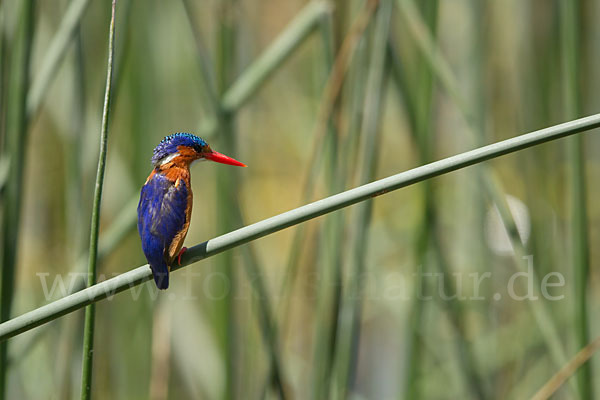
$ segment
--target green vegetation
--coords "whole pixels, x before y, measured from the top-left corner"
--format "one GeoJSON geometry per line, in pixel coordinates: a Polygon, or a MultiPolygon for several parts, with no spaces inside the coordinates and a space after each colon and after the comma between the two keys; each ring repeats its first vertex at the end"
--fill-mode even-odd
{"type": "Polygon", "coordinates": [[[576,1],[550,3],[460,0],[451,4],[437,0],[291,0],[149,1],[118,0],[115,19],[114,66],[105,57],[113,53],[110,2],[0,0],[0,178],[1,240],[0,323],[32,310],[47,312],[38,322],[26,321],[16,330],[0,328],[0,349],[0,398],[156,398],[426,398],[545,398],[557,389],[556,398],[592,399],[598,393],[596,359],[598,328],[592,313],[598,306],[596,265],[600,210],[597,205],[600,143],[593,131],[561,140],[554,139],[598,126],[598,116],[542,132],[529,144],[513,142],[500,153],[523,150],[497,159],[467,150],[598,112],[600,46],[595,4],[576,1]],[[185,130],[205,137],[212,147],[246,163],[250,168],[236,169],[203,163],[192,167],[194,210],[187,244],[183,265],[206,259],[173,273],[170,290],[158,293],[144,264],[137,231],[135,209],[140,188],[149,172],[152,149],[164,135],[185,130]],[[219,236],[313,201],[456,154],[461,156],[405,175],[383,189],[405,188],[387,195],[329,205],[284,224],[305,222],[275,234],[284,218],[227,236],[219,236]],[[135,284],[97,285],[125,293],[97,292],[85,315],[79,308],[91,302],[85,291],[57,315],[40,306],[123,273],[135,284]],[[110,115],[103,83],[113,81],[110,115]]]}

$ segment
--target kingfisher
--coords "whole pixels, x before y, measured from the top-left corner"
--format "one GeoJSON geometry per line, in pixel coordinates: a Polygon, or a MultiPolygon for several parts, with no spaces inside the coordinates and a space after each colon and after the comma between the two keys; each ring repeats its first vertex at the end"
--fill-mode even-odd
{"type": "Polygon", "coordinates": [[[191,184],[190,165],[195,161],[207,160],[235,166],[246,167],[243,163],[211,149],[207,142],[201,138],[189,133],[174,133],[164,138],[154,149],[151,161],[154,167],[142,188],[138,208],[138,230],[141,238],[142,248],[152,271],[154,280],[159,289],[167,289],[169,285],[169,271],[176,259],[179,264],[186,249],[183,244],[189,228],[193,202],[191,184]]]}

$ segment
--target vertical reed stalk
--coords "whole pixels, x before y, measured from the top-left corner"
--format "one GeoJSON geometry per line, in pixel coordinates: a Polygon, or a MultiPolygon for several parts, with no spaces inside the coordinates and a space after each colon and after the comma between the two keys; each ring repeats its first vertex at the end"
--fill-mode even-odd
{"type": "MultiPolygon", "coordinates": [[[[234,263],[233,252],[227,252],[217,257],[217,267],[226,277],[230,285],[228,293],[219,302],[219,307],[217,329],[222,340],[223,356],[225,360],[226,375],[225,384],[225,399],[237,398],[238,394],[236,390],[238,382],[236,364],[238,356],[236,346],[236,312],[233,300],[236,292],[236,279],[233,267],[234,263]]],[[[216,68],[217,94],[221,99],[233,80],[236,69],[236,36],[237,32],[235,17],[236,0],[226,0],[219,3],[218,28],[216,51],[216,68]]],[[[217,219],[218,228],[220,232],[227,232],[235,228],[235,218],[234,213],[238,196],[238,186],[237,171],[233,168],[218,168],[216,177],[217,219]]],[[[228,154],[236,154],[235,122],[233,113],[224,113],[219,108],[219,149],[228,154]]]]}
{"type": "MultiPolygon", "coordinates": [[[[394,47],[390,45],[390,54],[395,78],[406,99],[405,103],[409,112],[409,119],[418,148],[420,165],[431,162],[435,147],[435,138],[431,124],[433,116],[433,86],[435,77],[423,54],[417,55],[416,79],[410,79],[400,66],[394,47]]],[[[429,181],[423,183],[423,218],[416,244],[417,263],[426,271],[429,264],[436,263],[448,293],[460,295],[453,279],[453,273],[443,249],[439,231],[440,229],[438,211],[435,206],[434,197],[435,193],[433,183],[429,181]]],[[[449,318],[455,330],[457,359],[466,385],[475,398],[486,398],[485,393],[477,372],[477,366],[469,344],[465,339],[468,334],[464,320],[465,308],[455,297],[441,303],[446,308],[449,318]]],[[[407,383],[406,396],[412,398],[418,396],[417,378],[421,361],[421,316],[424,304],[421,300],[415,299],[410,321],[413,336],[407,348],[410,355],[405,382],[407,383]]],[[[420,4],[423,22],[427,26],[433,38],[437,34],[438,4],[432,1],[420,4]]]]}
{"type": "MultiPolygon", "coordinates": [[[[476,120],[467,103],[460,93],[458,82],[423,21],[415,10],[415,6],[413,0],[398,0],[397,3],[411,34],[435,75],[460,111],[469,129],[464,131],[475,144],[478,140],[475,134],[477,127],[476,120]]],[[[489,166],[482,166],[481,171],[481,177],[486,193],[497,207],[503,224],[508,232],[510,241],[514,251],[513,260],[517,271],[526,271],[526,263],[523,258],[527,253],[521,241],[512,215],[506,203],[506,197],[501,184],[489,166]]],[[[557,328],[553,321],[545,302],[539,301],[532,301],[527,303],[542,336],[543,336],[553,362],[558,366],[562,366],[567,360],[557,328]]],[[[540,282],[536,274],[533,274],[534,290],[539,292],[540,282]]]]}
{"type": "MultiPolygon", "coordinates": [[[[97,265],[98,239],[100,219],[100,210],[104,177],[107,148],[109,111],[111,99],[111,90],[113,66],[116,0],[112,0],[111,16],[109,29],[107,71],[100,137],[99,159],[98,164],[94,194],[90,232],[90,242],[87,286],[90,287],[96,284],[97,276],[97,265]]],[[[95,314],[95,303],[86,306],[85,315],[82,372],[81,399],[90,399],[91,395],[93,364],[93,349],[95,314]]]]}
{"type": "MultiPolygon", "coordinates": [[[[369,240],[369,230],[372,213],[372,199],[359,205],[352,217],[355,230],[351,247],[350,267],[346,289],[344,294],[342,311],[339,315],[340,321],[340,362],[338,366],[338,398],[347,398],[354,384],[357,365],[362,317],[362,290],[367,260],[367,251],[369,240]]],[[[373,30],[372,43],[367,74],[363,107],[363,114],[360,137],[361,143],[358,150],[362,153],[360,162],[359,183],[371,181],[375,178],[378,161],[381,137],[381,123],[384,110],[385,82],[387,69],[386,54],[393,3],[391,0],[381,0],[375,15],[373,30]]]]}
{"type": "Polygon", "coordinates": [[[270,301],[270,296],[261,273],[255,252],[251,245],[242,247],[242,253],[244,257],[244,262],[246,274],[251,284],[257,298],[259,306],[258,317],[258,322],[261,333],[266,346],[270,364],[268,368],[268,383],[282,400],[293,398],[289,392],[286,382],[281,354],[281,349],[278,331],[273,312],[273,308],[270,301]]]}
{"type": "MultiPolygon", "coordinates": [[[[432,110],[433,90],[433,76],[422,55],[417,55],[417,66],[413,69],[416,77],[407,77],[408,73],[402,67],[394,46],[390,43],[388,48],[392,67],[393,76],[401,93],[404,98],[412,133],[419,152],[419,161],[421,165],[430,162],[434,149],[434,144],[431,120],[433,114],[432,110]]],[[[410,327],[407,341],[405,348],[408,355],[405,362],[404,386],[401,390],[407,398],[419,397],[419,390],[418,379],[422,362],[422,316],[425,302],[413,295],[409,315],[407,320],[410,327]]],[[[413,272],[419,277],[421,269],[427,269],[432,261],[431,255],[435,254],[437,263],[441,265],[443,261],[443,254],[434,241],[435,237],[436,213],[432,183],[428,181],[423,183],[423,215],[415,245],[415,251],[418,269],[413,272]]],[[[437,30],[437,2],[422,3],[423,23],[427,24],[434,37],[437,30]]],[[[417,279],[413,285],[422,285],[421,281],[417,279]]]]}
{"type": "MultiPolygon", "coordinates": [[[[341,146],[340,165],[337,182],[342,185],[340,190],[345,189],[348,185],[349,178],[354,176],[357,168],[356,160],[360,159],[359,141],[362,133],[365,97],[369,67],[369,52],[371,47],[366,39],[372,35],[365,34],[357,45],[356,54],[348,79],[349,115],[348,131],[341,146]]],[[[338,317],[339,328],[337,333],[333,371],[335,376],[330,393],[331,398],[342,398],[348,394],[354,382],[354,374],[356,370],[357,355],[360,325],[353,323],[361,318],[354,313],[353,303],[360,300],[351,298],[358,293],[351,293],[358,284],[354,281],[364,278],[355,276],[354,271],[348,271],[346,276],[341,308],[338,317]]],[[[342,244],[342,249],[346,251],[353,251],[354,240],[346,246],[342,244]]],[[[357,264],[352,262],[352,257],[347,257],[344,263],[353,268],[357,264]]],[[[372,1],[367,5],[372,8],[369,14],[373,12],[376,7],[376,2],[372,1]]]]}
{"type": "MultiPolygon", "coordinates": [[[[574,290],[575,296],[575,341],[577,350],[583,349],[590,342],[587,303],[589,272],[589,243],[588,234],[586,188],[585,148],[583,136],[568,138],[568,157],[570,165],[570,178],[569,197],[571,209],[571,249],[572,268],[574,272],[575,284],[574,290]]],[[[560,36],[562,64],[562,83],[563,87],[565,118],[576,118],[580,113],[579,59],[581,55],[579,49],[580,44],[578,31],[581,21],[580,2],[576,0],[559,3],[560,19],[560,36]]],[[[592,382],[591,364],[587,361],[579,369],[576,376],[579,392],[579,398],[585,400],[594,398],[592,382]]]]}
{"type": "MultiPolygon", "coordinates": [[[[194,10],[194,5],[189,2],[192,0],[182,0],[189,25],[194,39],[197,55],[197,59],[200,70],[200,76],[203,90],[202,94],[205,100],[206,106],[210,111],[214,119],[218,121],[218,115],[221,111],[220,101],[216,92],[213,69],[209,62],[210,59],[205,45],[202,39],[200,30],[197,21],[197,16],[194,10]]],[[[227,84],[226,86],[223,90],[227,88],[227,84]]]]}
{"type": "MultiPolygon", "coordinates": [[[[6,122],[5,120],[7,111],[5,105],[7,102],[7,98],[8,70],[7,66],[8,62],[7,50],[8,44],[8,39],[6,9],[6,2],[0,2],[0,138],[6,138],[6,122]]],[[[7,172],[9,168],[8,160],[4,158],[4,154],[0,152],[3,156],[2,161],[0,164],[0,170],[2,170],[0,176],[0,190],[2,189],[7,178],[7,172]]],[[[4,140],[0,140],[0,150],[4,151],[5,145],[4,140]]]]}
{"type": "MultiPolygon", "coordinates": [[[[83,137],[81,133],[85,131],[86,99],[84,68],[84,57],[80,26],[79,24],[73,39],[75,48],[70,60],[71,68],[73,72],[73,89],[70,99],[71,109],[74,110],[69,132],[64,135],[65,177],[65,207],[63,212],[65,216],[64,225],[67,233],[66,242],[64,247],[68,255],[69,264],[78,271],[82,271],[85,260],[80,260],[87,252],[85,236],[87,213],[83,205],[86,203],[82,194],[83,174],[83,137]]],[[[80,318],[61,321],[61,336],[54,374],[58,389],[56,393],[58,398],[68,398],[73,397],[71,393],[72,383],[71,365],[76,356],[79,345],[74,338],[80,336],[80,318]]],[[[49,330],[43,329],[38,335],[42,335],[49,330]]],[[[86,285],[83,279],[79,281],[81,286],[86,285]]]]}
{"type": "MultiPolygon", "coordinates": [[[[84,128],[86,107],[83,50],[80,31],[80,22],[84,15],[83,9],[74,10],[82,6],[81,2],[77,5],[72,1],[42,62],[42,70],[49,68],[54,72],[46,75],[49,81],[43,83],[37,75],[32,83],[45,89],[37,89],[37,95],[32,99],[34,89],[30,88],[27,95],[27,114],[28,124],[35,117],[51,82],[56,76],[55,70],[60,66],[61,58],[56,58],[55,51],[64,57],[69,53],[62,47],[67,48],[73,40],[75,47],[75,66],[73,107],[78,110],[73,117],[71,139],[67,142],[66,178],[69,183],[65,193],[67,201],[65,207],[66,221],[70,235],[68,249],[76,252],[77,257],[73,258],[73,267],[70,273],[78,273],[84,271],[87,267],[89,255],[87,249],[83,249],[85,239],[82,233],[85,227],[82,223],[85,212],[82,206],[87,201],[80,191],[82,166],[83,137],[81,133],[84,128]],[[77,15],[78,20],[73,22],[73,14],[77,15]],[[66,33],[71,29],[75,29],[75,33],[66,33]]],[[[137,195],[132,199],[100,238],[98,249],[98,264],[122,242],[124,236],[134,229],[137,221],[136,208],[139,200],[137,195]]],[[[47,332],[47,327],[43,327],[29,340],[30,344],[21,347],[25,350],[17,356],[23,359],[33,348],[34,342],[47,332]]],[[[120,61],[115,67],[113,83],[112,96],[117,97],[119,72],[125,58],[117,55],[116,59],[120,61]]],[[[120,18],[121,26],[125,27],[129,17],[132,1],[127,1],[120,18]]],[[[86,287],[86,280],[79,280],[69,291],[69,295],[86,287]]],[[[119,54],[126,54],[122,46],[119,54]]],[[[65,340],[71,340],[70,335],[65,335],[65,340]]]]}
{"type": "MultiPolygon", "coordinates": [[[[333,112],[333,109],[344,83],[346,72],[353,57],[358,41],[362,40],[364,32],[370,21],[379,0],[368,0],[351,26],[337,55],[329,77],[325,86],[319,107],[316,124],[313,135],[314,139],[310,152],[310,157],[305,175],[301,203],[306,203],[312,199],[323,156],[323,149],[326,135],[329,131],[329,121],[333,112]]],[[[284,280],[280,293],[284,299],[280,307],[284,317],[282,325],[287,326],[289,314],[290,299],[300,260],[300,253],[305,238],[306,228],[302,225],[296,228],[289,253],[284,280]]],[[[361,113],[353,114],[354,122],[360,121],[361,113]]],[[[352,132],[359,133],[356,125],[351,125],[352,132]]],[[[365,80],[361,77],[361,83],[365,80]]]]}
{"type": "Polygon", "coordinates": [[[83,203],[83,197],[81,192],[83,164],[82,156],[83,152],[83,132],[85,128],[85,117],[86,105],[83,49],[79,30],[77,30],[73,38],[75,49],[72,59],[73,81],[73,92],[71,98],[71,109],[74,110],[69,131],[64,135],[65,157],[65,179],[68,183],[65,188],[65,226],[72,237],[68,238],[70,252],[69,256],[70,264],[79,267],[79,257],[85,250],[84,230],[85,231],[83,203]]]}
{"type": "MultiPolygon", "coordinates": [[[[27,0],[15,4],[18,14],[18,21],[16,30],[8,56],[8,64],[10,68],[7,72],[8,79],[6,97],[2,94],[0,101],[5,101],[2,105],[5,126],[4,127],[5,136],[3,146],[3,157],[7,157],[9,164],[9,178],[6,183],[2,207],[2,250],[0,298],[0,323],[10,319],[14,290],[21,210],[23,199],[23,186],[28,130],[26,111],[26,94],[28,89],[31,49],[33,37],[35,0],[27,0]]],[[[7,380],[8,342],[0,342],[0,399],[7,398],[7,380]]],[[[4,31],[2,37],[2,51],[9,45],[4,40],[4,31]]],[[[6,6],[2,4],[3,11],[6,12],[6,6]]],[[[8,17],[4,15],[5,22],[8,17]]]]}
{"type": "MultiPolygon", "coordinates": [[[[252,248],[248,246],[243,249],[245,271],[259,302],[258,321],[269,357],[270,362],[269,383],[279,394],[281,398],[287,398],[283,368],[280,352],[279,339],[276,327],[269,295],[256,255],[252,248]]],[[[275,41],[235,82],[233,86],[248,88],[252,88],[250,93],[258,88],[263,79],[267,78],[268,74],[282,64],[286,57],[311,32],[310,27],[318,14],[319,8],[315,8],[313,2],[312,7],[307,7],[300,16],[290,23],[286,29],[275,41]],[[305,28],[298,30],[298,25],[305,28]],[[278,53],[278,57],[271,56],[278,53]]],[[[188,0],[184,0],[184,4],[196,44],[201,72],[202,86],[209,92],[205,94],[208,108],[215,114],[220,115],[234,113],[243,102],[232,101],[237,106],[229,110],[223,110],[223,98],[220,102],[214,90],[212,80],[213,72],[207,61],[208,57],[194,15],[193,8],[188,0]]],[[[238,201],[235,198],[231,205],[235,208],[229,212],[234,215],[234,225],[245,225],[238,201]]],[[[227,97],[233,90],[230,85],[222,96],[227,97]]],[[[238,90],[238,92],[246,93],[240,97],[248,96],[247,91],[238,90]]]]}
{"type": "MultiPolygon", "coordinates": [[[[332,360],[334,353],[341,288],[341,254],[340,250],[341,226],[339,222],[340,215],[330,215],[325,219],[322,230],[317,233],[321,238],[322,245],[318,246],[319,254],[318,263],[321,267],[318,271],[318,278],[316,322],[314,337],[312,380],[313,398],[326,398],[330,381],[332,360]]],[[[337,162],[339,138],[340,96],[336,96],[331,105],[331,111],[326,121],[323,149],[315,150],[323,153],[325,164],[325,183],[331,193],[335,192],[337,173],[337,162]]],[[[323,53],[324,75],[328,76],[332,73],[336,55],[339,51],[342,25],[342,17],[344,5],[337,1],[334,14],[320,22],[320,30],[323,46],[323,53]]]]}
{"type": "MultiPolygon", "coordinates": [[[[352,243],[345,243],[344,239],[350,230],[347,229],[348,212],[343,212],[334,220],[336,229],[339,229],[340,240],[338,244],[341,250],[338,254],[339,262],[344,269],[340,281],[342,285],[337,316],[337,329],[333,352],[332,376],[329,394],[330,398],[345,398],[352,381],[351,375],[356,361],[355,352],[359,341],[353,342],[352,310],[349,306],[349,286],[354,278],[347,268],[353,265],[351,249],[352,243]]],[[[357,56],[349,73],[346,85],[346,96],[347,100],[346,107],[350,110],[348,114],[347,130],[341,133],[340,153],[338,159],[338,165],[337,178],[334,186],[340,192],[347,187],[348,181],[359,157],[358,142],[360,138],[362,123],[366,81],[365,76],[367,76],[369,60],[366,49],[366,41],[364,37],[359,44],[356,52],[357,56]]]]}
{"type": "Polygon", "coordinates": [[[42,63],[39,72],[32,81],[31,87],[27,94],[27,117],[31,118],[35,116],[39,108],[42,103],[49,86],[56,76],[57,71],[69,45],[72,43],[75,36],[81,20],[91,0],[74,0],[71,1],[58,29],[49,46],[42,63]]]}

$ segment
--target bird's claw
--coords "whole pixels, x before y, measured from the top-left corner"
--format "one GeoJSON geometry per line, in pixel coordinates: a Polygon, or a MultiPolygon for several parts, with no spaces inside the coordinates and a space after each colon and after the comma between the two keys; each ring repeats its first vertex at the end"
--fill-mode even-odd
{"type": "Polygon", "coordinates": [[[181,256],[187,251],[187,247],[182,247],[182,248],[179,253],[177,257],[178,263],[178,265],[181,265],[181,256]]]}

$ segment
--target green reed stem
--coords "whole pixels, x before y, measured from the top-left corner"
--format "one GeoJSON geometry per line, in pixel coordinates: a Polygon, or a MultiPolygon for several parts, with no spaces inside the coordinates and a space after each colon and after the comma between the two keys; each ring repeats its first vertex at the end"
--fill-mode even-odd
{"type": "MultiPolygon", "coordinates": [[[[98,243],[97,264],[100,265],[105,258],[110,255],[117,246],[122,243],[125,237],[136,228],[137,218],[137,207],[139,200],[137,193],[124,205],[122,210],[114,219],[110,226],[104,229],[102,235],[100,235],[98,243]]],[[[29,338],[26,344],[20,346],[22,351],[12,355],[8,360],[8,364],[22,360],[33,350],[36,343],[46,332],[51,325],[46,325],[29,338]]],[[[73,268],[70,273],[78,274],[86,270],[88,261],[88,254],[81,254],[77,259],[73,268]]],[[[84,289],[86,286],[86,280],[82,279],[73,284],[68,293],[72,294],[84,289]]]]}
{"type": "MultiPolygon", "coordinates": [[[[350,61],[354,58],[354,54],[357,44],[363,37],[364,32],[370,22],[378,0],[368,0],[350,28],[342,45],[324,89],[320,104],[313,136],[314,140],[310,152],[310,159],[307,165],[302,192],[302,203],[309,202],[313,196],[318,175],[322,166],[323,146],[329,125],[329,121],[345,80],[346,73],[350,65],[350,61]]],[[[305,226],[300,226],[295,230],[287,262],[284,280],[280,292],[284,300],[280,308],[284,318],[282,325],[286,326],[289,315],[290,297],[297,274],[301,251],[305,236],[305,226]]],[[[359,122],[362,113],[358,112],[352,115],[353,122],[359,122]]],[[[358,136],[359,131],[358,126],[351,125],[351,130],[358,136]]],[[[358,110],[363,107],[359,107],[354,109],[358,110]]],[[[344,172],[342,167],[339,172],[344,172]]],[[[365,80],[360,76],[359,80],[365,80]]],[[[344,189],[340,185],[339,190],[344,189]]]]}
{"type": "MultiPolygon", "coordinates": [[[[212,98],[209,92],[205,94],[215,111],[226,114],[233,113],[242,107],[262,86],[269,76],[278,69],[311,34],[319,21],[331,11],[331,7],[327,1],[316,0],[309,2],[278,36],[261,54],[256,60],[228,85],[220,90],[221,96],[221,101],[218,105],[218,98],[212,98]]],[[[188,0],[184,0],[184,2],[196,41],[196,46],[200,57],[206,51],[199,37],[199,32],[193,21],[195,19],[192,7],[188,0]]],[[[201,125],[201,134],[207,137],[211,136],[219,131],[219,116],[215,116],[214,119],[208,118],[201,125]]],[[[209,80],[213,74],[205,62],[201,61],[201,77],[205,88],[213,85],[209,80]]]]}
{"type": "MultiPolygon", "coordinates": [[[[8,63],[8,39],[6,9],[6,1],[0,3],[0,138],[6,138],[6,113],[7,111],[5,105],[7,101],[8,71],[7,65],[8,63]]],[[[7,157],[3,155],[2,159],[0,161],[1,170],[0,175],[0,191],[4,187],[5,179],[8,175],[10,163],[7,157]]],[[[4,150],[5,143],[0,139],[0,149],[4,150]]]]}
{"type": "Polygon", "coordinates": [[[287,382],[285,377],[282,359],[280,340],[271,302],[269,294],[257,260],[257,256],[253,250],[252,246],[244,246],[242,250],[246,274],[256,295],[259,304],[258,321],[261,332],[269,358],[270,365],[268,375],[268,382],[278,394],[279,398],[284,400],[290,398],[290,394],[287,389],[287,382]]]}
{"type": "Polygon", "coordinates": [[[200,69],[200,75],[203,91],[202,95],[205,97],[212,114],[212,118],[216,121],[221,110],[219,99],[214,81],[215,80],[213,67],[210,63],[210,57],[205,45],[197,22],[198,18],[194,10],[194,5],[188,0],[182,0],[196,47],[197,59],[200,69]]]}
{"type": "MultiPolygon", "coordinates": [[[[396,0],[400,10],[406,24],[423,54],[442,85],[460,110],[469,129],[465,131],[474,143],[481,142],[474,133],[477,129],[477,122],[467,103],[458,90],[458,82],[441,53],[426,25],[422,20],[412,0],[396,0]]],[[[502,221],[507,230],[514,252],[513,256],[515,267],[520,271],[526,270],[526,263],[522,258],[527,254],[517,231],[512,214],[508,209],[504,192],[501,183],[490,167],[484,166],[480,172],[480,178],[483,182],[487,194],[494,203],[498,207],[502,221]]],[[[540,301],[528,302],[535,321],[539,328],[540,332],[544,337],[554,363],[558,366],[563,365],[567,360],[557,328],[553,322],[546,304],[540,301]]],[[[534,273],[534,286],[539,288],[540,286],[534,273]]]]}
{"type": "MultiPolygon", "coordinates": [[[[365,277],[366,259],[373,202],[367,201],[359,204],[353,217],[355,230],[351,247],[350,270],[348,278],[347,290],[343,298],[343,306],[340,316],[339,343],[340,341],[338,371],[338,397],[342,399],[347,398],[354,383],[358,358],[358,345],[360,337],[362,313],[362,289],[365,277]]],[[[359,183],[363,184],[372,181],[375,177],[380,146],[382,113],[384,109],[383,104],[385,94],[386,62],[387,41],[390,28],[391,13],[393,4],[391,0],[381,0],[375,16],[373,32],[373,38],[369,63],[363,109],[363,116],[361,130],[361,148],[362,156],[359,183]]]]}
{"type": "MultiPolygon", "coordinates": [[[[312,398],[317,399],[326,398],[332,372],[332,359],[334,355],[335,341],[337,326],[337,318],[340,302],[341,277],[340,224],[336,221],[340,215],[330,215],[325,219],[322,229],[316,234],[321,237],[319,241],[317,263],[321,267],[317,269],[317,293],[315,315],[315,328],[313,334],[313,353],[311,377],[312,387],[312,398]]],[[[329,193],[335,193],[335,187],[337,175],[337,163],[339,136],[338,128],[339,124],[340,96],[331,103],[331,111],[324,122],[324,141],[322,149],[316,149],[324,158],[324,173],[325,184],[329,189],[329,193]]],[[[333,70],[336,55],[339,51],[339,41],[336,35],[339,31],[341,9],[337,3],[335,12],[327,18],[323,19],[319,25],[319,31],[322,45],[321,56],[317,58],[318,70],[316,81],[319,86],[333,70]]]]}
{"type": "MultiPolygon", "coordinates": [[[[592,129],[600,127],[600,114],[593,115],[518,136],[471,150],[354,188],[230,232],[188,249],[182,256],[181,265],[174,266],[173,272],[188,265],[284,229],[389,192],[511,153],[592,129]]],[[[0,342],[107,297],[124,291],[152,279],[152,272],[146,264],[29,312],[0,324],[0,342]]]]}
{"type": "MultiPolygon", "coordinates": [[[[390,43],[388,48],[393,75],[405,100],[411,126],[419,151],[420,162],[425,163],[430,161],[435,148],[436,139],[433,134],[431,125],[434,76],[432,69],[427,67],[427,61],[424,55],[419,55],[418,78],[413,80],[403,69],[394,46],[390,43]]],[[[418,236],[416,249],[419,265],[425,268],[432,261],[427,257],[430,255],[440,270],[445,287],[449,293],[458,293],[454,282],[451,268],[443,249],[439,231],[439,215],[434,203],[434,188],[432,182],[424,182],[423,187],[424,192],[423,220],[418,236]]],[[[455,330],[457,359],[461,366],[460,370],[467,386],[475,398],[486,398],[485,393],[479,377],[477,365],[472,347],[466,339],[469,332],[465,332],[464,307],[458,299],[454,298],[448,301],[444,301],[442,305],[447,308],[449,318],[455,330]]],[[[418,397],[418,378],[421,342],[420,337],[423,302],[415,298],[410,317],[412,334],[408,347],[409,359],[405,381],[407,397],[418,397]]],[[[438,5],[429,1],[427,10],[423,10],[423,23],[426,23],[433,39],[435,35],[438,5]]],[[[450,74],[448,79],[453,80],[454,76],[450,74]]]]}
{"type": "Polygon", "coordinates": [[[330,5],[324,1],[310,1],[287,26],[285,30],[274,41],[244,72],[229,88],[225,93],[222,99],[222,107],[225,112],[229,112],[239,109],[261,86],[264,82],[294,51],[310,34],[316,26],[318,21],[330,10],[330,5]]]}
{"type": "MultiPolygon", "coordinates": [[[[18,12],[18,22],[10,51],[7,89],[6,98],[3,92],[0,101],[6,101],[2,106],[5,124],[4,128],[5,136],[3,146],[4,153],[2,158],[8,160],[8,174],[10,178],[6,183],[2,204],[2,247],[0,295],[0,322],[4,322],[10,318],[14,292],[15,278],[21,210],[23,199],[23,189],[28,127],[26,112],[26,96],[28,85],[34,25],[34,15],[35,1],[27,0],[15,5],[18,12]]],[[[6,398],[8,348],[6,343],[0,343],[0,399],[6,398]]],[[[3,49],[9,44],[5,42],[2,46],[3,49]]]]}
{"type": "MultiPolygon", "coordinates": [[[[217,258],[216,262],[218,270],[224,273],[230,285],[230,289],[226,295],[217,302],[218,311],[216,328],[221,341],[221,346],[225,363],[225,399],[237,398],[238,374],[240,370],[237,366],[238,362],[237,331],[236,326],[236,309],[233,299],[237,290],[237,280],[235,274],[233,252],[229,252],[217,258]]],[[[226,0],[220,3],[218,13],[218,29],[215,60],[216,88],[219,96],[223,96],[233,79],[236,72],[236,53],[237,33],[235,17],[235,8],[238,0],[226,0]]],[[[218,168],[216,182],[217,210],[217,223],[219,231],[226,232],[234,228],[236,220],[231,210],[235,210],[238,195],[237,170],[230,168],[218,168]]],[[[218,121],[219,143],[219,149],[228,154],[236,154],[236,142],[235,119],[233,114],[223,112],[219,109],[218,121]]]]}
{"type": "MultiPolygon", "coordinates": [[[[575,341],[577,350],[582,349],[590,342],[587,300],[588,292],[588,282],[590,278],[590,256],[587,215],[585,152],[584,138],[579,137],[569,138],[567,152],[570,165],[570,188],[568,196],[570,200],[571,212],[571,257],[575,283],[574,291],[575,299],[575,341]]],[[[581,7],[580,2],[576,0],[559,3],[562,62],[562,69],[565,117],[574,118],[580,115],[579,59],[581,55],[579,48],[579,31],[581,7]]],[[[579,398],[585,400],[594,398],[592,373],[590,362],[585,362],[579,369],[576,376],[579,393],[579,398]]]]}
{"type": "MultiPolygon", "coordinates": [[[[110,26],[109,27],[107,73],[104,99],[100,140],[99,156],[94,195],[90,233],[90,242],[87,286],[91,287],[96,284],[97,274],[97,262],[98,242],[100,219],[100,210],[107,152],[108,124],[111,96],[114,48],[116,0],[112,1],[110,26]]],[[[91,399],[94,331],[95,317],[95,304],[93,303],[86,306],[84,331],[81,396],[82,399],[91,399]]]]}
{"type": "Polygon", "coordinates": [[[56,72],[69,46],[73,41],[81,20],[91,0],[72,0],[64,16],[61,21],[60,25],[49,46],[38,73],[34,78],[30,89],[27,94],[27,118],[29,119],[35,116],[43,100],[49,86],[56,76],[56,72]]]}
{"type": "MultiPolygon", "coordinates": [[[[259,300],[259,324],[271,362],[270,382],[282,398],[287,398],[284,383],[281,358],[279,351],[279,341],[268,293],[258,262],[252,249],[243,252],[245,269],[246,273],[259,300]]],[[[294,48],[287,48],[286,44],[303,41],[305,33],[301,30],[295,29],[296,20],[291,22],[286,29],[254,64],[242,73],[232,88],[225,90],[228,82],[224,81],[220,82],[220,92],[225,91],[224,98],[238,87],[245,87],[250,86],[257,90],[259,83],[252,81],[261,77],[251,72],[257,69],[256,65],[261,65],[270,72],[279,66],[287,56],[285,52],[292,52],[294,48]],[[281,57],[272,57],[273,52],[281,55],[281,57]]],[[[188,0],[183,0],[184,5],[196,44],[201,73],[202,82],[209,107],[213,113],[213,118],[226,123],[233,118],[232,113],[237,110],[223,110],[214,86],[212,77],[214,74],[209,62],[209,58],[196,22],[197,18],[192,5],[188,0]]],[[[223,229],[232,229],[233,225],[244,224],[238,202],[234,199],[230,204],[235,210],[235,222],[223,229]]],[[[235,173],[235,171],[223,171],[223,173],[235,173]]],[[[236,107],[241,107],[243,103],[238,103],[236,107]]],[[[225,151],[235,151],[230,148],[225,151]]],[[[217,129],[216,122],[213,129],[217,129]]],[[[218,79],[224,79],[220,75],[218,79]]],[[[232,198],[229,194],[226,198],[232,198]]],[[[250,97],[251,93],[246,95],[250,97]]]]}

